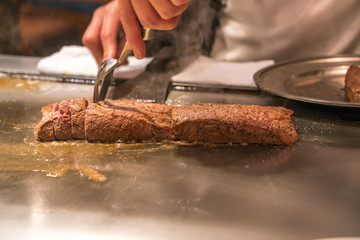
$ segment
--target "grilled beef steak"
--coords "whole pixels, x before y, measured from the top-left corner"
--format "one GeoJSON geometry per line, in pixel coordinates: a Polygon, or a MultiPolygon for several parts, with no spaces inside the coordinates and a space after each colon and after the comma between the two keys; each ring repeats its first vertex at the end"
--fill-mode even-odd
{"type": "Polygon", "coordinates": [[[54,125],[54,129],[55,139],[58,140],[68,140],[72,139],[71,122],[71,117],[69,109],[69,104],[67,101],[63,101],[54,107],[53,111],[54,125]]]}
{"type": "Polygon", "coordinates": [[[172,107],[167,105],[133,101],[129,100],[113,101],[105,101],[98,104],[90,104],[86,111],[85,124],[85,133],[87,141],[100,141],[104,142],[108,141],[112,142],[117,141],[129,142],[130,141],[142,142],[147,141],[155,141],[170,140],[174,138],[170,124],[171,114],[172,107]]]}
{"type": "Polygon", "coordinates": [[[36,132],[35,130],[36,138],[37,140],[46,141],[51,141],[55,140],[54,130],[54,126],[53,109],[59,104],[55,103],[54,104],[50,104],[43,107],[42,107],[41,111],[42,115],[42,118],[40,122],[37,127],[36,132]]]}
{"type": "Polygon", "coordinates": [[[80,99],[74,99],[70,100],[69,105],[69,109],[71,117],[71,127],[72,137],[75,139],[84,139],[85,137],[85,129],[84,125],[85,121],[85,111],[88,105],[88,101],[84,98],[80,99]]]}
{"type": "Polygon", "coordinates": [[[352,65],[348,70],[345,76],[345,96],[347,101],[352,102],[360,102],[360,67],[352,65]]]}
{"type": "Polygon", "coordinates": [[[85,139],[89,141],[111,142],[120,141],[127,142],[131,141],[138,142],[172,140],[180,140],[192,142],[215,143],[253,143],[283,145],[291,145],[297,140],[297,134],[291,119],[292,111],[282,107],[269,107],[229,104],[200,103],[191,106],[179,107],[153,103],[140,102],[129,100],[113,100],[100,102],[95,104],[83,99],[75,99],[68,102],[48,105],[42,108],[43,117],[36,130],[36,140],[45,141],[79,139],[85,139]]]}
{"type": "Polygon", "coordinates": [[[172,116],[172,121],[175,137],[179,139],[191,142],[230,143],[261,143],[281,145],[289,145],[295,142],[297,138],[297,134],[293,126],[291,118],[293,111],[280,107],[267,107],[231,104],[231,105],[207,103],[202,103],[191,106],[179,107],[173,109],[172,116]]]}

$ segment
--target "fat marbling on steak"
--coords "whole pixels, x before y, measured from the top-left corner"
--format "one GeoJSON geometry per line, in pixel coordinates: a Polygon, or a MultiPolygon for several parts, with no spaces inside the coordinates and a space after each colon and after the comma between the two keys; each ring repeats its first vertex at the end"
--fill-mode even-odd
{"type": "Polygon", "coordinates": [[[44,141],[80,139],[85,139],[89,141],[112,142],[120,141],[125,142],[139,142],[173,140],[179,140],[191,142],[214,143],[253,143],[283,145],[291,145],[297,140],[297,134],[291,119],[292,111],[282,107],[265,107],[253,105],[224,104],[202,103],[184,107],[127,100],[110,100],[97,103],[91,103],[84,99],[75,99],[68,102],[64,101],[59,104],[54,104],[43,107],[42,112],[43,117],[37,127],[36,134],[37,140],[44,141]]]}
{"type": "Polygon", "coordinates": [[[360,102],[360,67],[353,65],[348,69],[348,70],[345,76],[345,97],[347,101],[352,102],[360,102]]]}

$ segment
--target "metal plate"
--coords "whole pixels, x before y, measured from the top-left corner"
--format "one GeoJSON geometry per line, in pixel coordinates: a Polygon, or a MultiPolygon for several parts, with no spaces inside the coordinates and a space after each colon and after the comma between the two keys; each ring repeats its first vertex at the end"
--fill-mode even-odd
{"type": "Polygon", "coordinates": [[[351,103],[346,101],[344,95],[345,75],[350,65],[360,65],[360,55],[338,55],[340,56],[319,57],[295,61],[276,64],[260,70],[254,74],[254,79],[259,88],[264,91],[279,96],[294,100],[317,104],[340,107],[359,108],[360,103],[351,103]]]}

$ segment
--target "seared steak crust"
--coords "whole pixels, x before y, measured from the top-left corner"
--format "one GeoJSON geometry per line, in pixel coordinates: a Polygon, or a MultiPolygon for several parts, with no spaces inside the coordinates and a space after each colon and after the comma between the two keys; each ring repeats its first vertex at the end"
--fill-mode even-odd
{"type": "Polygon", "coordinates": [[[180,107],[174,108],[172,114],[172,121],[175,138],[191,142],[228,143],[257,143],[281,145],[291,145],[297,140],[297,134],[291,119],[292,111],[281,107],[267,107],[243,105],[231,105],[207,103],[203,103],[190,106],[180,107]]]}
{"type": "Polygon", "coordinates": [[[86,98],[82,98],[80,99],[74,99],[70,100],[69,105],[69,109],[71,117],[71,124],[72,138],[77,139],[84,139],[85,137],[85,130],[84,126],[85,118],[85,111],[88,105],[88,100],[84,99],[86,98]]]}
{"type": "Polygon", "coordinates": [[[66,101],[62,101],[56,106],[55,107],[53,111],[54,125],[55,140],[68,140],[72,139],[71,124],[71,117],[69,109],[69,103],[66,101]]]}
{"type": "Polygon", "coordinates": [[[41,111],[42,115],[42,119],[41,120],[37,126],[35,133],[35,136],[37,140],[42,141],[54,141],[55,139],[54,130],[54,126],[53,109],[58,105],[57,103],[53,103],[42,107],[41,111]]]}
{"type": "Polygon", "coordinates": [[[345,76],[345,97],[347,101],[352,102],[360,102],[360,67],[352,65],[348,70],[345,76]]]}
{"type": "Polygon", "coordinates": [[[89,141],[95,141],[110,142],[119,141],[126,142],[133,141],[137,142],[170,140],[174,139],[170,123],[171,107],[166,105],[153,103],[139,102],[128,100],[118,100],[114,101],[105,101],[98,104],[90,104],[86,111],[85,126],[86,139],[89,141]]]}
{"type": "Polygon", "coordinates": [[[111,142],[119,141],[124,142],[138,142],[172,140],[180,140],[192,142],[215,143],[254,143],[284,145],[291,145],[297,140],[297,134],[291,119],[292,111],[282,107],[268,107],[228,104],[201,103],[190,106],[176,107],[161,104],[141,102],[129,100],[112,100],[100,102],[95,104],[83,99],[75,99],[68,102],[64,101],[59,104],[53,104],[43,107],[42,111],[43,117],[36,130],[36,138],[41,141],[64,140],[76,138],[90,141],[111,142]]]}

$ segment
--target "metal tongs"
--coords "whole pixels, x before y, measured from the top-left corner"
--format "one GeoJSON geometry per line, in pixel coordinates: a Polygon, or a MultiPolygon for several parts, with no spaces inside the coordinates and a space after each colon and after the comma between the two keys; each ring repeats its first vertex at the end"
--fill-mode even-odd
{"type": "MultiPolygon", "coordinates": [[[[96,81],[94,86],[93,101],[95,103],[99,101],[103,101],[105,98],[110,84],[111,84],[113,77],[113,73],[114,69],[126,61],[128,56],[131,54],[132,50],[127,41],[118,59],[114,59],[110,58],[103,61],[98,70],[96,81]],[[100,85],[100,91],[98,90],[100,85]]],[[[142,37],[144,41],[152,38],[153,29],[142,27],[141,30],[142,37]]]]}

